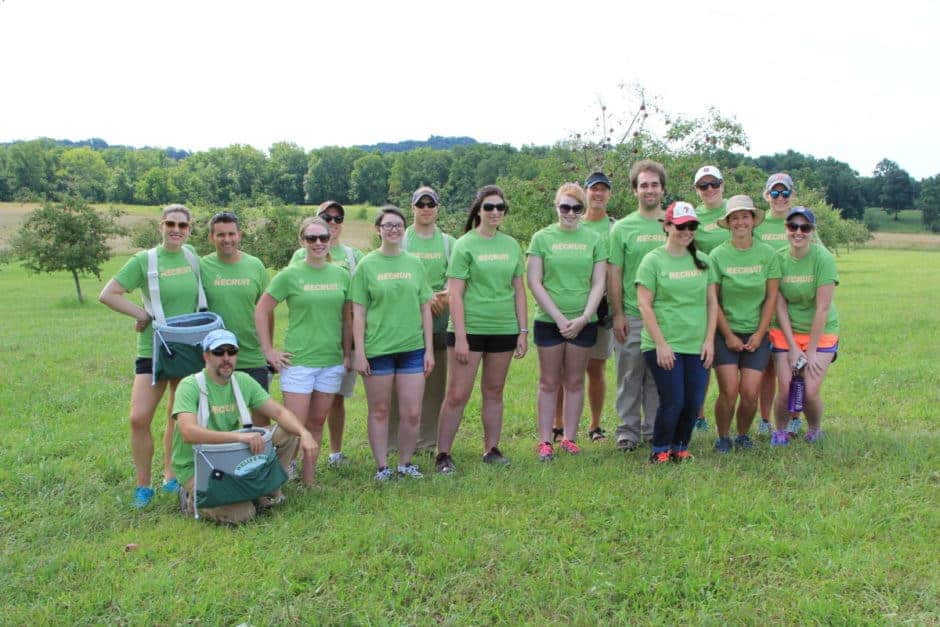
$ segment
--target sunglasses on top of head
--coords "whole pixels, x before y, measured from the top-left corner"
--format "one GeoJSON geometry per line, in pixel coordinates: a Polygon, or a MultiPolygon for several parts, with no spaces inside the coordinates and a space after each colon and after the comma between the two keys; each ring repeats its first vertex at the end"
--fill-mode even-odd
{"type": "Polygon", "coordinates": [[[583,211],[583,205],[579,204],[572,205],[566,204],[560,204],[556,207],[558,207],[559,212],[563,214],[567,214],[571,212],[575,214],[581,214],[583,211]]]}
{"type": "Polygon", "coordinates": [[[698,227],[698,222],[686,222],[681,224],[669,223],[673,225],[676,230],[681,231],[696,231],[698,227]]]}
{"type": "Polygon", "coordinates": [[[488,211],[486,212],[495,211],[504,212],[508,209],[506,203],[484,203],[481,207],[483,211],[488,211]]]}
{"type": "Polygon", "coordinates": [[[783,190],[771,190],[769,193],[770,197],[775,199],[782,196],[784,198],[789,198],[791,194],[790,190],[785,189],[783,190]]]}
{"type": "Polygon", "coordinates": [[[342,224],[344,221],[344,215],[322,214],[319,217],[323,220],[328,223],[334,222],[337,224],[342,224]]]}
{"type": "Polygon", "coordinates": [[[789,231],[794,233],[800,231],[803,233],[809,233],[813,231],[815,227],[811,224],[807,223],[803,223],[787,222],[786,227],[789,231]]]}
{"type": "Polygon", "coordinates": [[[189,222],[181,221],[164,220],[163,223],[165,226],[171,229],[178,228],[182,230],[186,229],[190,226],[189,222]]]}
{"type": "Polygon", "coordinates": [[[239,350],[237,347],[230,347],[221,347],[213,349],[209,352],[215,356],[220,357],[224,355],[230,356],[234,356],[238,354],[239,350]]]}
{"type": "Polygon", "coordinates": [[[313,243],[317,241],[324,243],[328,243],[331,237],[328,233],[326,234],[304,234],[303,239],[308,242],[313,243]]]}
{"type": "Polygon", "coordinates": [[[696,187],[700,190],[705,190],[709,188],[716,189],[720,188],[724,181],[721,180],[710,182],[701,182],[696,184],[696,187]]]}

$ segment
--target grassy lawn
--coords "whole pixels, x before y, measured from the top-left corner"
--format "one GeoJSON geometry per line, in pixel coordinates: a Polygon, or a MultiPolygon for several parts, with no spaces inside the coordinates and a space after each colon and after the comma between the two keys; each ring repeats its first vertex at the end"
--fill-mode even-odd
{"type": "MultiPolygon", "coordinates": [[[[939,460],[937,358],[940,349],[940,284],[910,270],[940,264],[938,252],[860,250],[837,258],[842,282],[835,296],[843,324],[842,351],[826,382],[827,437],[815,447],[802,442],[772,451],[764,440],[754,452],[720,457],[712,449],[713,432],[693,438],[694,464],[661,468],[646,465],[647,449],[623,455],[610,443],[584,443],[584,454],[541,465],[534,454],[537,359],[534,349],[510,371],[503,442],[513,467],[501,470],[480,464],[479,400],[471,400],[454,452],[459,474],[376,486],[365,432],[362,384],[349,407],[346,445],[354,463],[342,471],[320,470],[321,489],[302,492],[290,484],[288,504],[235,530],[180,517],[170,496],[141,513],[129,507],[133,485],[126,416],[135,344],[131,322],[96,303],[78,306],[69,276],[28,276],[15,265],[0,269],[0,365],[8,380],[0,389],[0,575],[4,624],[89,623],[581,623],[938,623],[939,460]]],[[[612,385],[603,425],[614,429],[612,385]]],[[[104,283],[89,278],[82,288],[94,295],[104,283]]],[[[110,278],[124,261],[113,259],[102,275],[110,278]]],[[[278,329],[283,333],[287,318],[279,307],[278,329]]]]}
{"type": "Polygon", "coordinates": [[[924,227],[920,210],[902,210],[897,215],[897,220],[883,209],[878,207],[870,207],[865,210],[864,221],[874,231],[893,233],[924,233],[928,232],[924,227]]]}

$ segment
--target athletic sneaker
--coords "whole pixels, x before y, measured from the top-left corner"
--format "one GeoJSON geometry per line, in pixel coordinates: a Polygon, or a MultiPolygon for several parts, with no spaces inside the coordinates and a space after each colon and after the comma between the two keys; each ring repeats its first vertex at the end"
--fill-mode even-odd
{"type": "Polygon", "coordinates": [[[754,444],[748,435],[744,434],[745,435],[739,435],[735,438],[734,443],[734,448],[737,450],[746,450],[754,448],[754,444]]]}
{"type": "Polygon", "coordinates": [[[554,456],[554,452],[552,444],[549,442],[543,442],[538,445],[537,449],[540,461],[549,461],[553,460],[554,456]]]}
{"type": "Polygon", "coordinates": [[[374,477],[375,480],[381,482],[386,482],[393,478],[393,472],[389,467],[385,466],[386,467],[379,468],[374,477]]]}
{"type": "Polygon", "coordinates": [[[670,451],[663,451],[659,452],[652,452],[649,458],[649,463],[654,465],[659,464],[665,464],[669,462],[671,458],[670,451]]]}
{"type": "Polygon", "coordinates": [[[600,427],[596,428],[588,432],[588,436],[590,437],[591,441],[596,442],[601,441],[606,439],[606,434],[605,430],[600,427]]]}
{"type": "Polygon", "coordinates": [[[771,446],[786,446],[790,443],[790,438],[788,432],[784,430],[779,430],[773,432],[770,442],[771,446]]]}
{"type": "Polygon", "coordinates": [[[288,465],[286,472],[288,480],[299,480],[300,476],[297,469],[297,460],[292,460],[288,465]]]}
{"type": "Polygon", "coordinates": [[[694,426],[695,430],[702,431],[708,431],[709,427],[708,423],[705,417],[700,417],[696,419],[694,426]]]}
{"type": "Polygon", "coordinates": [[[436,471],[442,474],[450,474],[455,472],[456,468],[452,459],[448,453],[439,453],[436,457],[436,471]]]}
{"type": "Polygon", "coordinates": [[[628,453],[637,449],[637,443],[627,439],[621,439],[617,441],[617,449],[628,453]]]}
{"type": "Polygon", "coordinates": [[[328,465],[331,467],[336,468],[350,464],[349,463],[349,458],[341,452],[331,453],[329,456],[328,461],[328,465]]]}
{"type": "Polygon", "coordinates": [[[765,436],[770,436],[773,430],[769,421],[765,419],[761,419],[757,431],[758,435],[765,436]]]}
{"type": "Polygon", "coordinates": [[[716,439],[714,446],[716,451],[716,452],[724,454],[731,452],[733,446],[730,437],[720,437],[716,439]]]}
{"type": "Polygon", "coordinates": [[[140,486],[135,489],[133,504],[133,508],[140,509],[147,507],[152,501],[154,497],[154,492],[153,488],[140,486]]]}
{"type": "Polygon", "coordinates": [[[407,476],[412,478],[417,479],[423,478],[423,475],[415,464],[411,463],[408,463],[404,465],[398,465],[397,469],[399,477],[403,477],[407,476]]]}
{"type": "Polygon", "coordinates": [[[823,431],[819,428],[809,428],[806,433],[804,437],[805,441],[809,443],[815,443],[823,437],[823,431]]]}
{"type": "Polygon", "coordinates": [[[686,449],[678,451],[672,452],[671,457],[672,461],[676,463],[688,462],[694,460],[694,456],[686,449]]]}
{"type": "Polygon", "coordinates": [[[497,447],[492,447],[489,452],[483,455],[482,461],[485,463],[490,464],[506,466],[510,466],[510,460],[503,455],[497,447]]]}
{"type": "Polygon", "coordinates": [[[581,451],[580,447],[573,441],[566,439],[562,439],[560,444],[560,448],[572,455],[578,455],[581,451]]]}
{"type": "Polygon", "coordinates": [[[162,485],[162,491],[166,494],[173,494],[178,493],[180,489],[180,485],[177,479],[175,477],[166,481],[162,485]]]}
{"type": "Polygon", "coordinates": [[[801,430],[802,426],[802,422],[800,418],[794,416],[790,421],[786,430],[791,436],[798,435],[801,430]]]}

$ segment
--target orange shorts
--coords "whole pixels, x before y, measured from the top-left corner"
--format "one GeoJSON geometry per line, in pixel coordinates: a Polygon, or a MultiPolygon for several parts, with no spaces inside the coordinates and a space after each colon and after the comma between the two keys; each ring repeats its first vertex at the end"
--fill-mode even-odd
{"type": "MultiPolygon", "coordinates": [[[[779,329],[769,329],[769,336],[773,352],[785,352],[789,350],[789,345],[783,332],[779,329]]],[[[817,352],[830,353],[836,353],[838,350],[838,335],[834,334],[823,334],[820,338],[817,348],[817,352]]],[[[794,340],[801,351],[806,351],[811,336],[807,333],[793,333],[794,340]]]]}

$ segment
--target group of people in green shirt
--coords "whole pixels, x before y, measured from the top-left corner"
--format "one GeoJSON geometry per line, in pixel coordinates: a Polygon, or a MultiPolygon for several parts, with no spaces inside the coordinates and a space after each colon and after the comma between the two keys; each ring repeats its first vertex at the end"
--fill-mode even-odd
{"type": "MultiPolygon", "coordinates": [[[[724,180],[716,166],[703,166],[692,181],[700,206],[678,201],[663,211],[667,176],[661,164],[643,159],[629,173],[638,208],[617,222],[606,214],[612,183],[603,172],[592,173],[582,186],[567,182],[556,191],[556,222],[535,233],[526,252],[499,228],[510,208],[504,192],[494,184],[479,189],[470,208],[463,235],[455,240],[436,225],[441,198],[433,188],[421,187],[412,196],[413,225],[397,207],[381,207],[374,223],[381,246],[367,254],[339,242],[346,213],[340,202],[326,201],[298,227],[300,246],[290,264],[271,279],[260,260],[238,249],[241,235],[236,215],[224,211],[211,218],[209,237],[217,251],[200,259],[198,270],[209,307],[237,337],[238,368],[250,381],[252,399],[266,398],[271,371],[279,373],[285,410],[316,445],[305,447],[298,479],[312,486],[324,425],[330,426],[330,464],[346,463],[341,447],[345,409],[343,400],[352,394],[357,372],[362,376],[368,404],[368,436],[380,482],[397,476],[422,477],[413,457],[417,451],[434,451],[436,471],[447,474],[457,470],[450,453],[480,365],[484,463],[509,464],[499,447],[503,417],[503,391],[512,358],[524,358],[529,345],[525,280],[537,305],[532,333],[539,360],[537,455],[551,460],[559,437],[561,451],[578,454],[577,433],[586,395],[591,409],[590,439],[601,440],[606,361],[616,354],[616,447],[628,451],[651,442],[653,463],[688,460],[692,430],[702,418],[709,368],[714,368],[720,390],[715,409],[718,452],[753,446],[748,433],[760,404],[761,426],[775,445],[785,445],[801,427],[799,416],[788,413],[785,393],[796,364],[805,360],[807,441],[820,438],[823,405],[818,390],[838,347],[838,319],[831,296],[838,279],[833,258],[816,237],[813,211],[791,205],[795,187],[787,173],[771,175],[763,192],[771,210],[767,216],[745,195],[724,199],[724,180]],[[288,308],[288,326],[282,350],[273,344],[273,310],[285,300],[288,308]],[[389,451],[398,451],[397,474],[388,466],[389,451]],[[731,419],[736,419],[737,437],[731,441],[731,419]]],[[[151,382],[151,316],[126,294],[147,287],[147,251],[140,251],[106,285],[99,300],[134,319],[139,341],[130,413],[132,451],[137,473],[136,506],[146,506],[155,495],[150,485],[153,413],[164,391],[170,389],[168,426],[164,441],[164,491],[173,492],[181,486],[173,449],[183,442],[173,429],[177,380],[151,382]]],[[[181,204],[164,209],[157,255],[161,303],[168,316],[195,311],[199,284],[184,249],[192,216],[181,204]]],[[[271,409],[256,416],[256,424],[267,425],[271,409]]]]}

